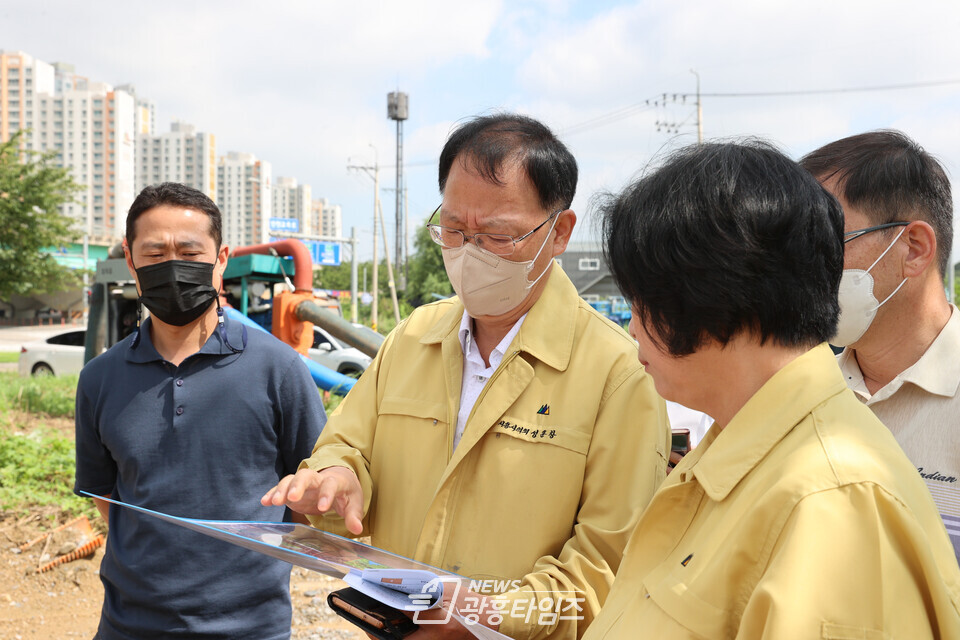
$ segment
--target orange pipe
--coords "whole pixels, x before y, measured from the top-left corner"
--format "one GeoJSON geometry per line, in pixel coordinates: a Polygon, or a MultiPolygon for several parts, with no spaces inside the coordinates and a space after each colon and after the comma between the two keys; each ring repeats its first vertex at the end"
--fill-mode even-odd
{"type": "Polygon", "coordinates": [[[293,257],[295,272],[293,279],[294,286],[297,292],[313,292],[313,277],[311,256],[309,250],[301,241],[294,239],[286,239],[268,243],[241,247],[234,250],[232,255],[237,256],[256,254],[270,255],[270,248],[274,249],[279,255],[293,257]]]}

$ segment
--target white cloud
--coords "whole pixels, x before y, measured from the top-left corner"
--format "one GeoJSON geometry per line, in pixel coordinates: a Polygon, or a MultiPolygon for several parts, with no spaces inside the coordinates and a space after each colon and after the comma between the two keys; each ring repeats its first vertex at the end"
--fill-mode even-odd
{"type": "MultiPolygon", "coordinates": [[[[372,186],[368,178],[346,171],[347,160],[373,162],[372,142],[378,149],[384,185],[393,187],[394,124],[386,118],[386,92],[398,87],[410,94],[411,117],[404,126],[411,218],[432,206],[437,196],[435,160],[452,127],[465,117],[498,109],[520,110],[543,120],[563,135],[581,164],[581,180],[575,204],[584,226],[589,196],[597,189],[619,189],[662,148],[695,140],[691,103],[632,110],[623,117],[576,126],[666,92],[693,92],[697,68],[704,93],[864,86],[956,77],[955,61],[960,58],[960,3],[921,1],[906,7],[891,0],[790,3],[749,0],[734,2],[648,0],[615,4],[580,0],[485,0],[453,4],[437,0],[330,2],[280,0],[267,4],[253,0],[145,3],[104,0],[92,7],[69,0],[33,0],[0,7],[0,48],[25,50],[43,60],[73,62],[80,74],[116,84],[130,82],[157,103],[162,131],[174,115],[216,135],[219,152],[246,150],[273,164],[274,175],[292,176],[344,207],[346,227],[368,225],[372,186]],[[655,130],[655,120],[687,121],[677,139],[655,130]]],[[[960,91],[957,86],[898,92],[748,99],[703,98],[706,136],[757,134],[772,138],[796,156],[830,140],[871,128],[898,126],[940,155],[956,177],[960,171],[960,133],[954,115],[960,107],[960,91]]]]}

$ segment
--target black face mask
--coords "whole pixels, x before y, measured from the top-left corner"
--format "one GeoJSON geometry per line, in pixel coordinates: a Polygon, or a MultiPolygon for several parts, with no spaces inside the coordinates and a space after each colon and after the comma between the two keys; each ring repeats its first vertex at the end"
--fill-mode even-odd
{"type": "Polygon", "coordinates": [[[141,290],[140,301],[152,314],[165,323],[176,326],[184,326],[195,320],[208,310],[219,294],[211,284],[215,264],[180,260],[170,260],[136,269],[141,290]]]}

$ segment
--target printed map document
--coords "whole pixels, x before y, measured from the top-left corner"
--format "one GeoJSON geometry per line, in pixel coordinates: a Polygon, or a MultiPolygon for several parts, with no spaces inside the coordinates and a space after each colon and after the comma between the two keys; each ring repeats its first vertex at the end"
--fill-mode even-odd
{"type": "MultiPolygon", "coordinates": [[[[343,579],[348,585],[370,597],[398,610],[417,611],[440,607],[445,590],[470,589],[468,579],[410,559],[346,538],[297,523],[253,522],[204,520],[178,517],[81,491],[85,495],[165,521],[329,576],[343,579]]],[[[451,608],[448,619],[456,620],[475,636],[482,639],[510,639],[505,635],[465,618],[451,608]]],[[[420,624],[431,622],[414,620],[420,624]]]]}

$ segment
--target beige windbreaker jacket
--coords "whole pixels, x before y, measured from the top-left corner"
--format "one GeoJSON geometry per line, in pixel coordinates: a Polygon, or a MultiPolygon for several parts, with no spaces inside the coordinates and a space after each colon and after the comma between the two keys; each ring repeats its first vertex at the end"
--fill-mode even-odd
{"type": "Polygon", "coordinates": [[[954,640],[960,637],[960,572],[948,536],[924,482],[885,426],[848,390],[829,346],[823,343],[794,360],[768,380],[721,432],[711,429],[704,441],[675,468],[648,507],[631,539],[604,611],[587,632],[588,640],[679,639],[798,640],[954,640]]]}
{"type": "MultiPolygon", "coordinates": [[[[638,361],[636,347],[627,334],[594,311],[577,294],[567,275],[555,263],[544,291],[527,316],[501,364],[479,396],[456,451],[452,447],[460,396],[463,359],[458,333],[463,307],[456,298],[420,307],[390,334],[370,367],[328,421],[311,457],[301,465],[318,470],[331,466],[345,466],[356,472],[365,493],[364,526],[374,545],[477,580],[518,580],[520,589],[511,589],[500,630],[513,638],[576,638],[596,615],[609,590],[631,531],[664,476],[670,438],[664,403],[638,361]],[[577,597],[577,605],[555,614],[526,607],[533,590],[538,600],[577,597]]],[[[343,532],[340,517],[312,518],[320,528],[343,532]]]]}

